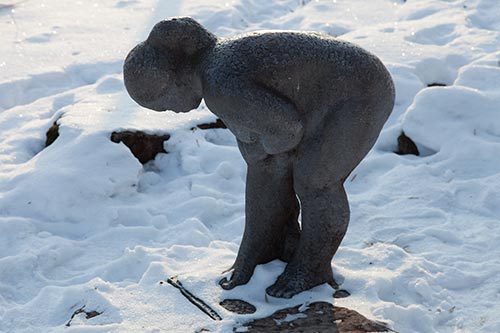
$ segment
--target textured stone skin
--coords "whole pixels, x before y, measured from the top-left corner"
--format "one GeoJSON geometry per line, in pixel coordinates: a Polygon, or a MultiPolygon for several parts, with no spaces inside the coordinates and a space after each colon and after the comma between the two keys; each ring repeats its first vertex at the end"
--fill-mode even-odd
{"type": "Polygon", "coordinates": [[[218,39],[191,18],[177,18],[160,22],[153,29],[147,40],[133,49],[125,61],[124,78],[128,92],[139,104],[152,109],[185,112],[197,107],[203,97],[210,111],[220,117],[237,138],[240,150],[248,166],[246,189],[246,220],[244,234],[231,278],[221,280],[221,286],[226,290],[248,282],[256,266],[279,258],[289,263],[286,269],[266,292],[271,296],[287,298],[325,282],[335,285],[331,267],[331,260],[344,236],[349,222],[349,206],[343,184],[347,177],[373,146],[394,105],[394,89],[391,77],[379,59],[358,46],[317,33],[285,32],[254,33],[229,39],[218,39]],[[298,223],[299,208],[302,213],[302,229],[298,223]]]}

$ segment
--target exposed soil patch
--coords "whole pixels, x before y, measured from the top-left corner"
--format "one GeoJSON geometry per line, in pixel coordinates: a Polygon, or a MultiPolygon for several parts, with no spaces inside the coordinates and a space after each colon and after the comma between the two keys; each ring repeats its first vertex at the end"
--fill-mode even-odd
{"type": "Polygon", "coordinates": [[[116,143],[123,142],[131,151],[134,156],[143,164],[151,160],[153,160],[158,153],[168,153],[164,149],[163,145],[171,136],[167,134],[163,135],[153,135],[138,131],[125,131],[121,132],[113,132],[111,135],[111,141],[116,143]]]}
{"type": "Polygon", "coordinates": [[[406,136],[404,132],[402,132],[398,138],[398,151],[396,151],[397,154],[402,155],[412,154],[417,156],[421,155],[416,145],[413,140],[406,136]]]}
{"type": "Polygon", "coordinates": [[[56,120],[51,127],[47,130],[46,135],[45,147],[47,147],[51,145],[59,136],[59,126],[56,120]]]}

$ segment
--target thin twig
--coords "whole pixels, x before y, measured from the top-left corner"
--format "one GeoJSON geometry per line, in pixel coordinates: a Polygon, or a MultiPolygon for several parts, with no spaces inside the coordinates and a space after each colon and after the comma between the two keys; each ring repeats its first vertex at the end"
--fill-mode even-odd
{"type": "Polygon", "coordinates": [[[175,277],[167,278],[167,282],[171,285],[180,290],[181,294],[188,299],[191,303],[197,307],[203,312],[208,315],[211,319],[216,320],[222,320],[219,314],[208,305],[202,300],[195,296],[185,288],[179,280],[175,277]]]}

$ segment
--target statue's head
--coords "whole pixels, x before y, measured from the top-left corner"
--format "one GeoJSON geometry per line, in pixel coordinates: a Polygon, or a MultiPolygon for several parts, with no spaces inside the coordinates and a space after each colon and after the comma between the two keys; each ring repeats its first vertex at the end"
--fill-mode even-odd
{"type": "Polygon", "coordinates": [[[147,39],[132,49],[126,58],[124,65],[124,82],[129,95],[141,106],[158,111],[171,110],[177,112],[186,112],[198,107],[202,98],[202,87],[197,68],[200,58],[206,51],[214,46],[217,38],[192,18],[174,18],[162,21],[155,25],[147,39]]]}

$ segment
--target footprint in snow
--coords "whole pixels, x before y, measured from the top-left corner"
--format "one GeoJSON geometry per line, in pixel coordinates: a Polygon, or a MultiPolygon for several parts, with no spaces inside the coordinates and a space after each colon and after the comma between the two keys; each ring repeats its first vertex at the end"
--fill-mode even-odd
{"type": "Polygon", "coordinates": [[[436,45],[440,46],[445,45],[455,40],[458,36],[455,30],[455,24],[442,24],[434,27],[423,29],[416,32],[410,36],[404,38],[408,41],[413,42],[418,44],[431,45],[436,45]]]}

